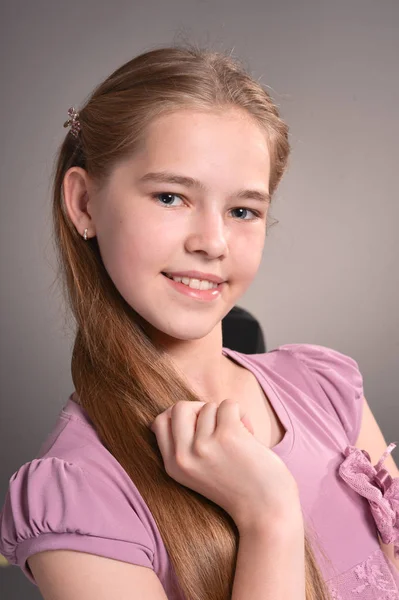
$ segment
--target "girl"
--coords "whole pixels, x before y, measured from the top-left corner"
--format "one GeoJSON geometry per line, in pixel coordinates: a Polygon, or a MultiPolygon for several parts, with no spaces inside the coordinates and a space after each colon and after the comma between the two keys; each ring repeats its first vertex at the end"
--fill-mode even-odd
{"type": "Polygon", "coordinates": [[[233,58],[190,46],[150,50],[123,65],[98,86],[80,111],[69,110],[68,131],[59,153],[54,176],[54,230],[65,290],[77,325],[71,365],[74,388],[36,458],[21,466],[11,478],[0,520],[0,552],[38,586],[46,599],[76,599],[299,600],[399,599],[399,497],[399,473],[385,441],[363,395],[362,378],[355,360],[330,348],[306,344],[288,344],[266,353],[247,355],[222,347],[221,321],[253,281],[261,261],[270,202],[285,171],[289,154],[288,130],[266,90],[233,58]]]}

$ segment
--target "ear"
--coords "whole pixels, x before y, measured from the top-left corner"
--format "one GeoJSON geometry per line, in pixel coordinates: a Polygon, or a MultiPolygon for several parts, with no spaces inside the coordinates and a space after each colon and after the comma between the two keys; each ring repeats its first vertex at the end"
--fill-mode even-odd
{"type": "Polygon", "coordinates": [[[93,217],[91,213],[92,211],[91,205],[89,205],[93,188],[88,174],[86,170],[80,167],[75,167],[70,168],[65,174],[62,186],[63,192],[63,197],[65,209],[69,217],[75,226],[79,234],[83,236],[84,230],[88,228],[87,236],[91,237],[95,235],[95,226],[93,217]]]}

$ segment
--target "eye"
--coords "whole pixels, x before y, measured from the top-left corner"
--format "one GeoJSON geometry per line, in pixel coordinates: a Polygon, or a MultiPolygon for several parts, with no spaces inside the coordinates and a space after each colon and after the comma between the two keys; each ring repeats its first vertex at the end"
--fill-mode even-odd
{"type": "MultiPolygon", "coordinates": [[[[169,192],[163,192],[159,193],[153,194],[151,197],[157,200],[164,206],[170,207],[174,206],[173,201],[174,198],[178,198],[183,201],[182,197],[180,195],[169,192]]],[[[258,219],[262,216],[260,213],[251,209],[241,207],[233,209],[232,208],[232,212],[241,211],[240,215],[237,220],[244,220],[253,221],[258,219]],[[246,215],[251,213],[254,216],[251,218],[242,218],[243,212],[245,216],[246,215]]]]}
{"type": "Polygon", "coordinates": [[[163,198],[160,202],[165,206],[174,206],[170,203],[173,202],[173,198],[182,198],[178,195],[173,193],[165,192],[164,193],[160,193],[154,194],[151,196],[157,200],[159,200],[162,196],[163,198]],[[163,199],[167,201],[165,202],[164,203],[163,199]]]}
{"type": "MultiPolygon", "coordinates": [[[[255,216],[252,218],[246,219],[248,218],[239,218],[239,220],[255,220],[259,218],[260,218],[261,215],[258,212],[247,208],[241,207],[233,209],[232,208],[232,212],[236,211],[244,211],[244,213],[253,213],[251,214],[255,216]]],[[[242,216],[242,212],[241,213],[242,216]]]]}

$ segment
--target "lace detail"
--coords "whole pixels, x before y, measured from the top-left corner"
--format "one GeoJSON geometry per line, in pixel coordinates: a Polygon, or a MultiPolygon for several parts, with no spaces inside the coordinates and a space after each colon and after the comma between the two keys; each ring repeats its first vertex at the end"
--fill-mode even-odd
{"type": "Polygon", "coordinates": [[[394,478],[382,466],[387,456],[396,447],[396,443],[390,443],[377,464],[373,467],[368,453],[353,446],[347,446],[344,452],[346,457],[339,467],[339,475],[352,489],[367,499],[373,516],[383,542],[394,545],[394,556],[399,558],[399,477],[394,478]]]}
{"type": "Polygon", "coordinates": [[[327,583],[332,600],[399,600],[399,573],[395,574],[395,566],[390,567],[386,558],[381,549],[379,548],[364,561],[360,563],[348,571],[334,578],[327,583]]]}

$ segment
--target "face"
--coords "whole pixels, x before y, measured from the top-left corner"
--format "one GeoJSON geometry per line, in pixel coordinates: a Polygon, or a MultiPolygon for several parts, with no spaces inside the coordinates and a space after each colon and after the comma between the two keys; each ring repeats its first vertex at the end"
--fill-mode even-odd
{"type": "Polygon", "coordinates": [[[150,329],[175,339],[186,340],[203,338],[215,328],[247,289],[257,272],[261,259],[265,238],[268,203],[262,196],[267,197],[269,189],[270,158],[265,135],[256,124],[240,111],[232,110],[221,114],[182,110],[163,116],[152,122],[143,145],[136,154],[116,167],[105,187],[89,196],[86,209],[92,219],[78,229],[88,226],[90,235],[96,235],[104,265],[121,295],[150,325],[150,329]],[[190,287],[199,283],[174,282],[163,274],[191,272],[200,272],[195,279],[207,279],[211,273],[224,281],[216,289],[200,290],[190,287]]]}

